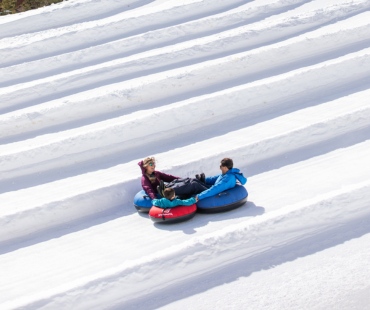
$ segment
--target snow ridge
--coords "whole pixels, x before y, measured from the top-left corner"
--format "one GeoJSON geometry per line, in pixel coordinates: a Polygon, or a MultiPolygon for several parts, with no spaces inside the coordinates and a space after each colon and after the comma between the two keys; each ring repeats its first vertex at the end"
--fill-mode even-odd
{"type": "MultiPolygon", "coordinates": [[[[260,252],[266,252],[271,248],[306,238],[311,235],[342,224],[342,211],[348,203],[354,202],[359,195],[362,199],[353,204],[351,210],[351,217],[346,217],[346,220],[370,214],[366,209],[370,202],[370,181],[340,191],[336,191],[295,205],[288,206],[282,210],[272,212],[264,217],[255,218],[247,223],[241,223],[237,226],[233,225],[199,238],[194,238],[182,244],[163,249],[160,253],[156,253],[134,261],[128,261],[121,265],[106,271],[106,274],[92,275],[92,280],[84,279],[75,283],[67,293],[63,288],[61,293],[47,291],[41,302],[29,303],[31,308],[39,308],[45,306],[58,308],[67,304],[79,307],[86,307],[96,291],[99,291],[100,298],[105,301],[100,303],[95,300],[90,306],[103,307],[111,294],[117,290],[116,294],[120,296],[120,305],[124,308],[124,301],[140,296],[143,289],[148,293],[161,290],[167,286],[171,278],[163,274],[164,269],[169,274],[176,272],[179,266],[187,266],[179,275],[185,278],[190,274],[197,274],[207,267],[204,263],[209,256],[218,258],[213,260],[215,268],[221,268],[225,262],[230,263],[236,260],[254,255],[257,247],[260,252]],[[312,226],[307,225],[287,234],[285,227],[301,221],[302,217],[314,218],[320,218],[320,224],[312,226]],[[59,296],[63,296],[63,304],[59,304],[59,296]],[[140,287],[130,285],[140,281],[140,287]],[[66,294],[73,298],[65,298],[66,294]]],[[[21,301],[17,307],[23,306],[25,302],[21,301]]]]}
{"type": "Polygon", "coordinates": [[[370,171],[365,168],[370,154],[370,0],[311,1],[297,0],[230,1],[198,0],[117,1],[76,0],[13,16],[2,16],[0,34],[0,161],[0,263],[4,270],[0,280],[0,309],[48,309],[137,308],[148,294],[154,294],[170,286],[196,280],[199,275],[294,243],[304,245],[306,238],[370,216],[370,171]],[[202,171],[210,175],[216,173],[220,158],[231,157],[248,178],[249,203],[231,213],[195,216],[191,221],[165,228],[151,223],[146,216],[137,214],[132,204],[133,197],[140,188],[140,172],[136,162],[149,155],[157,157],[159,170],[186,177],[202,171]],[[13,290],[13,285],[25,289],[21,297],[13,290]],[[11,274],[15,267],[20,269],[19,275],[11,274]],[[317,178],[328,181],[323,184],[316,183],[317,178]]]}

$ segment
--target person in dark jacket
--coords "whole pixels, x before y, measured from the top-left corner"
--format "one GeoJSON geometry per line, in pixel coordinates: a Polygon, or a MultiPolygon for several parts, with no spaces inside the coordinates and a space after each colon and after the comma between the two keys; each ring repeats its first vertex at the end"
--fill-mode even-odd
{"type": "Polygon", "coordinates": [[[167,187],[169,188],[165,188],[164,192],[164,198],[158,199],[154,199],[152,202],[153,205],[162,208],[167,209],[165,208],[170,208],[178,206],[190,206],[196,203],[197,199],[193,197],[192,197],[188,199],[180,199],[176,196],[175,191],[173,188],[167,187]]]}
{"type": "Polygon", "coordinates": [[[203,176],[205,184],[210,187],[196,196],[199,200],[216,195],[228,189],[235,187],[237,180],[243,186],[247,181],[247,180],[240,171],[239,169],[233,167],[233,163],[232,159],[228,158],[223,158],[221,162],[220,168],[222,173],[218,175],[206,178],[203,176]]]}
{"type": "Polygon", "coordinates": [[[143,189],[150,198],[153,199],[159,198],[157,196],[157,188],[159,185],[161,180],[165,182],[170,182],[181,178],[155,170],[156,164],[154,157],[148,157],[138,163],[140,167],[142,172],[141,183],[143,189]]]}

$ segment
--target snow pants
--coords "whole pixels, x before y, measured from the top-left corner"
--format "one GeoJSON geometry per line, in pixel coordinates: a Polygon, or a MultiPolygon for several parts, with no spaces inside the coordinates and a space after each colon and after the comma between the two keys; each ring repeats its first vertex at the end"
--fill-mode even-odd
{"type": "Polygon", "coordinates": [[[195,178],[184,178],[182,179],[176,179],[169,183],[165,184],[165,187],[170,187],[174,189],[175,190],[175,194],[181,199],[185,199],[189,198],[193,195],[199,194],[203,191],[208,189],[212,185],[208,185],[195,178]]]}

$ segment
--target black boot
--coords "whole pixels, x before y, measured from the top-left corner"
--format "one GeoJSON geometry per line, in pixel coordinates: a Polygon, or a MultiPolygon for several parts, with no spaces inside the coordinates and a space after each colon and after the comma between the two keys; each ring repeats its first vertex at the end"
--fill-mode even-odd
{"type": "Polygon", "coordinates": [[[160,180],[160,185],[159,185],[162,192],[164,192],[165,186],[164,182],[162,181],[164,180],[160,180]]]}
{"type": "Polygon", "coordinates": [[[203,173],[201,173],[199,180],[204,183],[205,183],[205,174],[203,173]]]}
{"type": "Polygon", "coordinates": [[[157,187],[157,191],[160,196],[164,197],[164,194],[162,190],[161,192],[161,188],[159,184],[157,187]]]}

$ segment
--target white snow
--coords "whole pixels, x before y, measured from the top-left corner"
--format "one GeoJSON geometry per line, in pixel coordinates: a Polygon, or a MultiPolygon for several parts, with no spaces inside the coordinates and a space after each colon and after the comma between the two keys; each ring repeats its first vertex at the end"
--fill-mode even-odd
{"type": "Polygon", "coordinates": [[[0,17],[0,309],[263,309],[274,310],[317,309],[362,310],[370,307],[370,0],[104,0],[70,0],[41,9],[0,17]],[[198,214],[189,221],[171,225],[154,224],[146,214],[137,213],[132,198],[141,189],[138,162],[146,156],[156,156],[158,170],[186,177],[202,172],[211,175],[219,173],[219,161],[230,156],[248,179],[246,186],[249,193],[247,204],[228,213],[198,214]]]}

